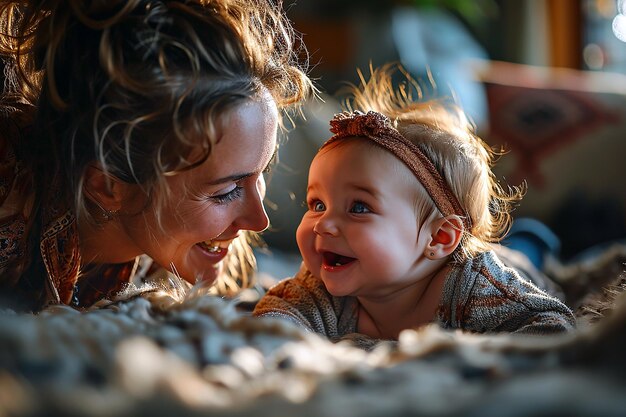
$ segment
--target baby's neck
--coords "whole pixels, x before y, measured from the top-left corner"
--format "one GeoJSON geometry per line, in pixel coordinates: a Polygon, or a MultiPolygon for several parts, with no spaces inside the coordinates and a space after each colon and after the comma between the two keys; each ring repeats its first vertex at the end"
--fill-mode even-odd
{"type": "Polygon", "coordinates": [[[357,297],[359,301],[358,324],[357,332],[379,339],[396,340],[402,330],[418,327],[432,322],[436,316],[444,284],[449,271],[449,266],[444,266],[430,277],[418,281],[413,285],[395,293],[391,296],[384,299],[375,299],[363,297],[357,297]]]}

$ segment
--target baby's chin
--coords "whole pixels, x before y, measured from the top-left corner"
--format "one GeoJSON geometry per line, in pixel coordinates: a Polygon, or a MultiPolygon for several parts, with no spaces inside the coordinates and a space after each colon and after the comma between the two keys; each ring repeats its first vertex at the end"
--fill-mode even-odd
{"type": "Polygon", "coordinates": [[[356,294],[343,288],[336,288],[338,287],[332,285],[332,283],[327,283],[323,278],[322,281],[324,285],[324,286],[329,293],[334,297],[355,296],[356,294]]]}

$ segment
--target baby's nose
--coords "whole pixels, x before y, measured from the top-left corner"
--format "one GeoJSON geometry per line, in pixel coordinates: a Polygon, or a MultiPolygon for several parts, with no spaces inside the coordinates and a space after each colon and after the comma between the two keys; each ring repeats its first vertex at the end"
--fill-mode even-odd
{"type": "Polygon", "coordinates": [[[314,224],[313,230],[316,234],[321,235],[328,235],[335,236],[339,234],[339,229],[337,223],[333,217],[327,212],[314,224]]]}

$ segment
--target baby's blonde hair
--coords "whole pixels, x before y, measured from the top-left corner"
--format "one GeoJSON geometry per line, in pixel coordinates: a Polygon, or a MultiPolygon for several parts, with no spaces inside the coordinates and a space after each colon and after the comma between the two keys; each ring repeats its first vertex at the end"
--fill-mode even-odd
{"type": "MultiPolygon", "coordinates": [[[[368,81],[359,70],[361,85],[349,85],[349,97],[343,104],[349,111],[358,110],[365,112],[372,110],[383,114],[390,118],[398,131],[407,139],[417,145],[432,162],[452,190],[469,219],[470,229],[465,231],[455,257],[459,260],[467,259],[482,251],[489,250],[491,243],[499,241],[509,229],[512,205],[521,199],[525,187],[510,187],[505,191],[497,181],[491,169],[498,154],[474,133],[475,128],[458,104],[448,98],[425,99],[422,89],[416,81],[399,66],[391,63],[377,69],[370,68],[371,75],[368,81]],[[406,81],[395,86],[392,76],[399,71],[406,81]]],[[[416,209],[420,224],[438,210],[423,186],[417,188],[416,209]]]]}

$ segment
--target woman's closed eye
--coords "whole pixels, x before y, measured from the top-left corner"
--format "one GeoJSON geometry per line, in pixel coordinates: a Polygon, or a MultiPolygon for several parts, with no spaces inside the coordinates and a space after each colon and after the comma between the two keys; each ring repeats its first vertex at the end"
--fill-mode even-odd
{"type": "Polygon", "coordinates": [[[218,204],[225,204],[240,198],[243,192],[243,187],[239,186],[240,185],[235,185],[231,190],[224,192],[220,194],[214,195],[209,196],[208,199],[218,204]]]}
{"type": "Polygon", "coordinates": [[[364,203],[359,201],[357,201],[352,204],[350,211],[351,213],[360,214],[370,213],[371,211],[369,207],[364,203]]]}

